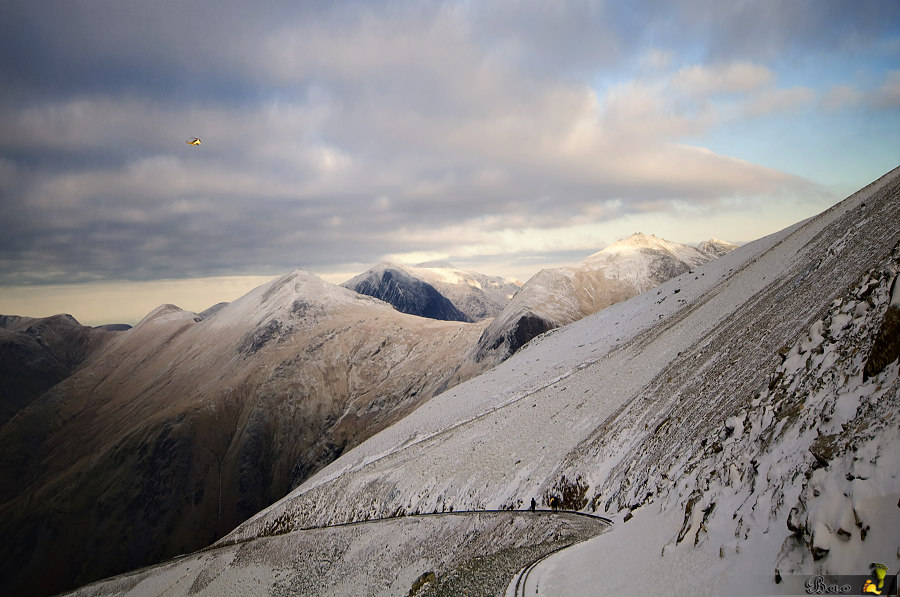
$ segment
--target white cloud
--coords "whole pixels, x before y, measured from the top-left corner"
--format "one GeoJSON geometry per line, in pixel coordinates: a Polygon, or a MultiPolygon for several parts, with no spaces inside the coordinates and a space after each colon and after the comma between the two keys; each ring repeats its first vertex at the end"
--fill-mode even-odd
{"type": "Polygon", "coordinates": [[[854,108],[865,107],[876,110],[888,110],[900,108],[900,69],[886,72],[883,80],[877,88],[865,92],[852,85],[842,85],[836,86],[829,90],[822,98],[820,105],[824,110],[834,111],[846,108],[854,108]]]}
{"type": "Polygon", "coordinates": [[[747,62],[734,62],[730,63],[708,66],[704,65],[695,65],[683,68],[672,77],[672,84],[674,88],[687,95],[703,97],[719,94],[747,93],[772,84],[775,80],[775,75],[771,70],[764,66],[747,62]]]}
{"type": "MultiPolygon", "coordinates": [[[[528,231],[548,230],[546,250],[570,250],[565,229],[591,226],[613,217],[608,202],[617,201],[616,213],[671,212],[676,201],[709,205],[726,196],[772,192],[799,184],[789,176],[680,143],[679,138],[701,133],[721,118],[713,104],[682,110],[670,100],[666,81],[637,79],[612,86],[603,97],[586,85],[560,80],[537,80],[487,60],[467,61],[429,75],[438,90],[436,97],[400,97],[391,89],[372,88],[368,79],[346,81],[348,96],[336,98],[324,80],[314,93],[292,100],[282,98],[248,106],[193,106],[173,124],[165,106],[138,100],[119,102],[100,96],[6,115],[39,151],[106,152],[118,157],[103,166],[46,172],[23,195],[36,227],[50,225],[79,235],[86,243],[102,241],[102,267],[137,272],[127,262],[140,258],[146,271],[178,266],[185,252],[200,263],[238,259],[237,269],[262,260],[280,263],[292,255],[329,255],[315,244],[354,238],[340,259],[351,257],[347,251],[433,252],[435,245],[469,255],[479,247],[499,253],[533,248],[535,235],[505,234],[504,247],[494,247],[497,231],[519,227],[528,231]],[[154,243],[117,248],[116,239],[97,235],[107,226],[126,226],[133,235],[157,235],[154,243]],[[127,133],[110,141],[103,126],[111,114],[127,133]],[[187,130],[205,139],[197,149],[182,142],[187,130]],[[253,253],[233,246],[236,238],[256,248],[253,253]],[[481,238],[466,240],[466,229],[481,238]],[[442,89],[456,90],[439,98],[442,89]]],[[[57,237],[47,240],[48,251],[63,241],[57,237]]],[[[390,82],[390,63],[382,74],[390,82]]]]}
{"type": "MultiPolygon", "coordinates": [[[[700,115],[704,116],[702,123],[711,126],[733,119],[757,118],[779,113],[795,111],[812,103],[816,97],[816,93],[808,87],[800,86],[789,88],[778,87],[776,74],[765,66],[747,62],[734,62],[726,64],[706,65],[694,65],[682,68],[670,77],[667,92],[682,95],[687,99],[670,101],[671,105],[680,105],[685,114],[693,113],[692,121],[701,123],[700,115]]],[[[838,90],[827,100],[829,105],[848,99],[845,92],[838,90]]]]}
{"type": "Polygon", "coordinates": [[[672,52],[654,48],[644,53],[640,58],[640,62],[641,66],[650,71],[661,71],[669,68],[673,61],[673,56],[672,52]]]}

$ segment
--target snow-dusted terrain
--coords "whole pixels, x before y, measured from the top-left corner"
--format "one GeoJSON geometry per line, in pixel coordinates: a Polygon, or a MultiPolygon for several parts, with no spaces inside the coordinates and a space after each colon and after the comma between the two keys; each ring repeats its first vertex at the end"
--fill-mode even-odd
{"type": "Polygon", "coordinates": [[[516,281],[496,276],[489,276],[475,272],[461,270],[446,262],[427,262],[413,266],[384,262],[345,282],[342,286],[370,296],[374,296],[392,304],[401,311],[435,317],[427,312],[429,304],[436,302],[422,287],[429,287],[448,300],[460,313],[464,314],[465,318],[440,317],[444,319],[478,321],[495,317],[522,285],[516,281]]]}
{"type": "Polygon", "coordinates": [[[652,235],[636,233],[609,246],[573,266],[542,270],[528,281],[496,317],[479,341],[476,358],[499,362],[541,333],[568,324],[655,287],[668,280],[729,252],[737,246],[714,239],[704,242],[697,248],[664,240],[652,235]]]}
{"type": "MultiPolygon", "coordinates": [[[[322,469],[283,499],[248,520],[210,550],[173,563],[85,587],[78,595],[220,595],[219,579],[247,594],[326,594],[335,587],[344,595],[450,594],[467,553],[458,537],[476,538],[485,528],[476,515],[462,515],[463,529],[437,533],[431,525],[397,526],[397,515],[490,509],[526,509],[533,498],[541,508],[558,499],[565,508],[610,516],[616,522],[610,530],[548,556],[528,571],[524,595],[679,594],[778,594],[807,574],[868,574],[870,562],[885,562],[892,574],[900,565],[900,380],[898,365],[900,240],[900,168],[817,216],[737,249],[624,302],[538,337],[497,367],[438,396],[322,469]],[[364,561],[392,574],[356,574],[338,586],[332,573],[364,561]],[[445,563],[398,555],[421,547],[428,538],[445,563]],[[298,554],[295,542],[319,527],[326,527],[311,550],[298,554]],[[358,537],[359,525],[333,526],[364,521],[382,542],[358,537]]],[[[547,542],[534,527],[512,522],[508,544],[515,551],[547,542]]],[[[507,587],[484,594],[514,594],[516,574],[507,587]]]]}

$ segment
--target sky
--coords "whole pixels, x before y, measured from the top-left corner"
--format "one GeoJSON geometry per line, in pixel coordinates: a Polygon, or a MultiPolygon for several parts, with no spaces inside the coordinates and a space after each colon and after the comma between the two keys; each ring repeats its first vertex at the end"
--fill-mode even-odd
{"type": "Polygon", "coordinates": [[[137,321],[160,303],[174,303],[193,312],[236,298],[266,280],[301,267],[337,284],[384,260],[411,264],[440,258],[464,269],[525,280],[542,268],[574,263],[637,231],[689,244],[712,238],[746,243],[820,212],[900,164],[900,2],[891,1],[599,1],[305,2],[61,0],[5,0],[0,6],[0,313],[35,316],[69,312],[85,324],[137,321]]]}

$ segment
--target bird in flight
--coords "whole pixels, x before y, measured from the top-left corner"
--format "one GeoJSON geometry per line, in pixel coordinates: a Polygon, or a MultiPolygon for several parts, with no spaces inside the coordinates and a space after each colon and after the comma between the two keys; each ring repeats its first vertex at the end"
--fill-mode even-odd
{"type": "Polygon", "coordinates": [[[201,145],[201,141],[198,137],[194,137],[187,140],[186,141],[187,144],[192,145],[201,145]]]}

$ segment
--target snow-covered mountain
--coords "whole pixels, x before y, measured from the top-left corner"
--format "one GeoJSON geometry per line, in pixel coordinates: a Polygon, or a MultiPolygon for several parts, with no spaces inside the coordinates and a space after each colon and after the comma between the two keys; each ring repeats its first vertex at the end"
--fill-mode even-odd
{"type": "MultiPolygon", "coordinates": [[[[205,552],[83,588],[78,595],[214,595],[223,593],[321,595],[462,594],[467,582],[499,575],[509,579],[508,594],[574,595],[666,593],[707,595],[803,593],[802,582],[810,574],[869,574],[871,562],[885,562],[892,574],[900,561],[900,380],[898,336],[900,252],[900,168],[818,216],[737,249],[646,292],[538,338],[494,369],[431,399],[408,416],[348,452],[205,552]],[[467,510],[526,509],[532,498],[541,506],[559,500],[565,508],[608,515],[615,522],[609,531],[583,529],[588,539],[541,560],[518,576],[488,565],[546,542],[545,513],[508,514],[499,525],[467,510]],[[456,514],[403,519],[397,516],[452,511],[456,514]],[[485,560],[472,555],[483,545],[485,560]]],[[[505,594],[494,585],[481,594],[505,594]]]]}
{"type": "Polygon", "coordinates": [[[156,309],[131,330],[115,333],[77,369],[0,428],[0,594],[48,593],[202,547],[275,500],[344,451],[408,413],[430,397],[483,369],[464,357],[484,329],[484,325],[437,321],[401,314],[385,303],[330,284],[299,270],[261,286],[240,299],[195,315],[168,304],[156,309]]]}
{"type": "Polygon", "coordinates": [[[505,278],[461,270],[446,262],[427,262],[413,266],[384,262],[342,284],[345,287],[392,304],[398,311],[437,319],[463,321],[479,321],[496,316],[520,287],[517,282],[505,278]]]}
{"type": "Polygon", "coordinates": [[[697,248],[664,240],[652,235],[638,233],[621,240],[590,256],[575,266],[542,270],[528,281],[497,316],[480,340],[476,359],[499,362],[539,334],[572,322],[643,292],[732,250],[737,246],[713,239],[702,244],[697,248]]]}

